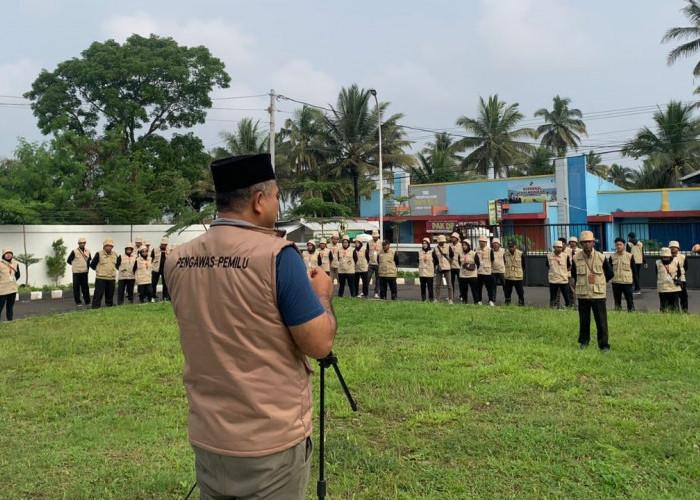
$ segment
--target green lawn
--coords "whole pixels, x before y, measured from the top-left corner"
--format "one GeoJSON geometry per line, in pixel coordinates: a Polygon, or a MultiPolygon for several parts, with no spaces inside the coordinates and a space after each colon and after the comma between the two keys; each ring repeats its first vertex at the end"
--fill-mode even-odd
{"type": "MultiPolygon", "coordinates": [[[[334,350],[360,411],[353,414],[331,369],[327,374],[327,478],[329,499],[582,498],[700,498],[700,316],[609,313],[611,353],[605,356],[592,346],[585,352],[576,351],[577,319],[576,312],[523,308],[484,307],[342,299],[335,301],[340,326],[334,350]]],[[[182,362],[175,319],[168,303],[80,312],[0,324],[0,498],[93,499],[182,498],[194,481],[191,452],[186,437],[186,403],[180,377],[182,362]]],[[[316,467],[309,483],[309,498],[315,498],[316,467]]]]}

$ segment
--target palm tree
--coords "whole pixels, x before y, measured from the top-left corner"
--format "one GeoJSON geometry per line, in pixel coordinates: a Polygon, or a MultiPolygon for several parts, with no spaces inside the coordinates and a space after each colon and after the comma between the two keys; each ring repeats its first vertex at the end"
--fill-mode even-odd
{"type": "Polygon", "coordinates": [[[587,134],[585,123],[582,120],[582,112],[578,109],[570,109],[569,105],[572,99],[559,97],[557,94],[553,99],[553,109],[550,111],[544,108],[537,110],[534,114],[535,117],[542,117],[546,123],[537,128],[537,137],[542,137],[541,141],[541,145],[549,148],[555,151],[558,157],[565,157],[569,148],[577,149],[581,141],[579,134],[587,134]]]}
{"type": "Polygon", "coordinates": [[[224,148],[220,147],[214,150],[215,159],[228,156],[234,156],[263,153],[269,150],[268,146],[269,138],[267,133],[259,130],[259,121],[254,121],[250,118],[246,117],[239,121],[235,133],[227,132],[223,132],[220,134],[226,145],[224,148]]]}
{"type": "Polygon", "coordinates": [[[661,168],[658,162],[658,158],[651,157],[644,160],[641,170],[632,170],[631,179],[631,187],[635,189],[658,189],[667,187],[672,183],[671,171],[667,169],[661,168]]]}
{"type": "Polygon", "coordinates": [[[418,165],[410,167],[411,181],[417,184],[424,184],[456,181],[460,179],[460,158],[454,151],[454,144],[449,134],[445,133],[435,133],[435,142],[428,143],[421,152],[417,154],[418,165]]]}
{"type": "Polygon", "coordinates": [[[585,155],[586,161],[586,168],[589,172],[599,176],[600,177],[606,178],[610,167],[604,164],[601,156],[597,154],[591,149],[588,154],[585,155]]]}
{"type": "Polygon", "coordinates": [[[554,153],[547,147],[539,146],[533,153],[526,164],[514,168],[514,176],[521,176],[550,175],[554,174],[554,165],[553,161],[554,153]]]}
{"type": "MultiPolygon", "coordinates": [[[[700,3],[696,0],[688,0],[688,4],[681,10],[693,26],[683,27],[677,27],[669,29],[662,39],[662,43],[668,42],[674,40],[690,40],[674,48],[668,55],[667,62],[670,67],[678,58],[690,56],[700,50],[700,3]]],[[[692,71],[695,76],[700,75],[700,62],[698,62],[692,71]]]]}
{"type": "Polygon", "coordinates": [[[665,178],[669,184],[663,187],[679,187],[679,178],[695,170],[700,163],[700,147],[697,142],[700,135],[700,119],[693,117],[693,105],[687,105],[677,101],[670,101],[665,111],[659,110],[655,113],[653,118],[656,123],[656,133],[645,127],[638,132],[635,138],[627,143],[623,149],[623,154],[638,159],[642,157],[651,160],[651,168],[657,168],[665,171],[659,178],[665,178]]]}
{"type": "Polygon", "coordinates": [[[610,167],[607,173],[607,179],[611,181],[618,186],[628,190],[632,186],[634,175],[634,171],[630,168],[626,167],[613,163],[610,167]]]}
{"type": "Polygon", "coordinates": [[[472,118],[462,115],[457,119],[456,124],[463,127],[469,135],[461,139],[454,144],[457,151],[473,150],[462,160],[462,167],[476,170],[480,174],[487,175],[489,169],[493,169],[494,179],[507,173],[508,166],[525,161],[528,156],[534,149],[533,145],[518,139],[535,137],[535,130],[528,128],[515,128],[525,115],[518,111],[518,103],[508,105],[503,101],[499,101],[497,94],[489,97],[486,103],[480,96],[480,104],[477,118],[472,118]]]}

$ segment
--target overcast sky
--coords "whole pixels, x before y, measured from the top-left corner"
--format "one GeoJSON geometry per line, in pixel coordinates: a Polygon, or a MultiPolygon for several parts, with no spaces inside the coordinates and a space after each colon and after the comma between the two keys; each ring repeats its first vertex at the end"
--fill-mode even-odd
{"type": "MultiPolygon", "coordinates": [[[[36,127],[36,121],[24,100],[16,98],[28,90],[42,68],[53,71],[58,63],[77,56],[93,42],[112,38],[121,42],[133,33],[169,36],[185,46],[203,45],[224,62],[232,80],[231,88],[215,92],[218,98],[267,94],[273,87],[279,94],[318,105],[334,104],[340,89],[356,83],[363,88],[376,88],[381,101],[390,102],[390,113],[404,113],[403,125],[460,133],[453,123],[460,115],[475,116],[479,97],[497,93],[509,103],[517,102],[526,117],[522,125],[537,126],[534,110],[551,107],[554,94],[572,98],[571,106],[583,110],[589,133],[581,150],[603,152],[617,149],[643,125],[651,126],[654,109],[673,100],[694,101],[693,60],[683,60],[668,68],[665,57],[674,44],[659,43],[667,28],[689,24],[679,10],[686,4],[681,0],[442,0],[267,1],[263,0],[131,1],[26,0],[4,3],[0,33],[0,157],[12,157],[19,136],[31,141],[45,140],[36,127]]],[[[237,120],[249,115],[267,127],[269,96],[239,99],[217,99],[205,125],[194,129],[209,149],[221,144],[220,131],[232,130],[237,120]]],[[[277,129],[298,105],[287,101],[278,101],[277,129]]],[[[413,130],[408,136],[416,142],[415,151],[433,134],[413,130]]],[[[620,162],[620,153],[605,153],[604,163],[620,162]]]]}

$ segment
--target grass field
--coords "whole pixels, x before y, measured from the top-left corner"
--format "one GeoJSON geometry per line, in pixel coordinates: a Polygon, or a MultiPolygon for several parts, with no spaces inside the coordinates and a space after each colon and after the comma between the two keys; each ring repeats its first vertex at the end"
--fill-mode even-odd
{"type": "MultiPolygon", "coordinates": [[[[700,494],[700,322],[699,316],[609,313],[611,353],[604,355],[594,348],[578,352],[576,312],[523,308],[480,308],[404,302],[393,303],[342,299],[335,301],[340,327],[334,350],[360,411],[353,414],[331,369],[327,384],[327,478],[329,499],[598,498],[699,498],[700,494]]],[[[192,456],[186,437],[186,403],[180,377],[182,362],[175,319],[168,303],[105,309],[0,324],[0,498],[55,499],[181,499],[194,481],[192,456]]],[[[309,483],[309,498],[315,498],[316,467],[309,483]]]]}

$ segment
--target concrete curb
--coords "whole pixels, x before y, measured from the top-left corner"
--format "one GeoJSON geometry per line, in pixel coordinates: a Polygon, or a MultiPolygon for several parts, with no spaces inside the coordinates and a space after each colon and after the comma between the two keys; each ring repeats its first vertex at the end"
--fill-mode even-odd
{"type": "MultiPolygon", "coordinates": [[[[53,290],[51,291],[37,291],[18,293],[16,296],[16,301],[29,301],[46,300],[57,299],[72,298],[73,294],[72,290],[53,290]]],[[[94,294],[94,288],[90,288],[89,291],[91,298],[94,294]]],[[[162,292],[162,285],[158,285],[156,292],[162,292]]],[[[134,288],[134,292],[136,295],[136,285],[134,288]]]]}

